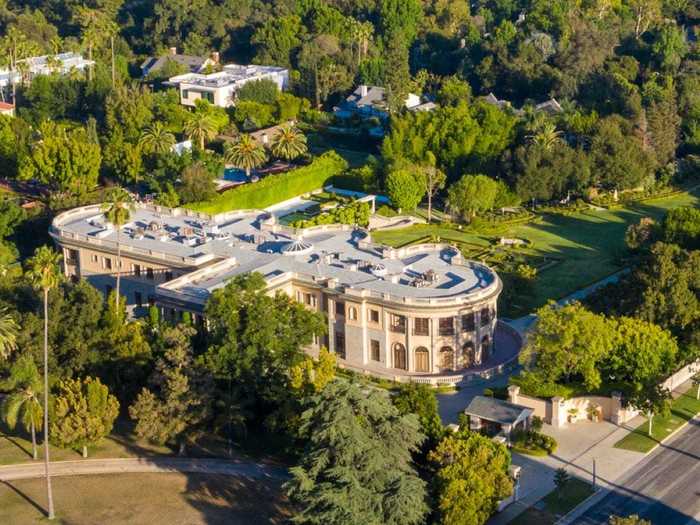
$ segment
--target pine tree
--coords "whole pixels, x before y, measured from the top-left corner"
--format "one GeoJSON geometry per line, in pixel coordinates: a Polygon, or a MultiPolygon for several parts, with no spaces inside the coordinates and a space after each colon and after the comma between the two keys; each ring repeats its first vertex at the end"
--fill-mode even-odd
{"type": "Polygon", "coordinates": [[[411,459],[411,454],[417,451],[424,438],[415,415],[401,416],[384,391],[365,389],[354,383],[334,381],[310,400],[310,408],[302,414],[301,432],[308,437],[308,447],[299,465],[291,469],[293,479],[286,484],[287,491],[300,510],[294,519],[294,523],[307,524],[363,525],[368,524],[409,525],[422,523],[427,512],[425,483],[419,478],[411,459]]]}

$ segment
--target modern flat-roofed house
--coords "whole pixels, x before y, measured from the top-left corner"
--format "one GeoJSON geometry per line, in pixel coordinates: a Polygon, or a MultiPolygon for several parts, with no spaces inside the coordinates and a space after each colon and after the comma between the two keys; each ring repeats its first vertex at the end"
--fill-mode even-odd
{"type": "Polygon", "coordinates": [[[141,66],[142,77],[146,77],[150,75],[156,75],[167,66],[169,62],[176,64],[190,73],[203,73],[207,68],[216,66],[219,62],[219,52],[212,53],[210,57],[193,55],[179,54],[176,47],[171,47],[168,53],[160,56],[152,56],[145,59],[141,66]]]}
{"type": "MultiPolygon", "coordinates": [[[[345,99],[334,111],[335,115],[341,118],[349,118],[353,116],[358,116],[361,118],[369,118],[376,117],[383,120],[388,118],[389,114],[387,103],[385,88],[375,86],[361,85],[345,99]]],[[[421,106],[421,101],[419,96],[414,94],[409,94],[405,102],[405,107],[410,110],[421,106]]]]}
{"type": "Polygon", "coordinates": [[[197,73],[190,73],[171,77],[166,84],[179,88],[181,104],[188,106],[195,106],[197,100],[203,99],[219,107],[229,107],[235,105],[236,93],[242,86],[249,82],[258,80],[269,79],[276,83],[281,91],[288,87],[289,79],[289,71],[285,68],[272,66],[227,64],[223,67],[222,71],[206,75],[197,73]]]}
{"type": "Polygon", "coordinates": [[[83,72],[89,67],[94,66],[94,61],[85,59],[82,55],[72,52],[67,52],[54,55],[45,55],[18,60],[18,64],[23,63],[27,65],[27,74],[30,81],[35,77],[39,75],[48,75],[55,74],[66,75],[74,71],[83,72]]]}
{"type": "MultiPolygon", "coordinates": [[[[313,310],[326,315],[327,335],[319,336],[307,349],[312,356],[323,345],[335,353],[342,366],[395,379],[430,381],[429,375],[453,377],[493,362],[497,301],[503,286],[497,274],[483,263],[465,260],[458,249],[448,244],[424,244],[395,249],[373,243],[369,231],[347,225],[325,225],[299,230],[279,223],[274,213],[254,210],[235,211],[212,216],[192,211],[140,204],[121,230],[121,291],[129,308],[158,305],[164,318],[176,320],[189,311],[197,322],[202,322],[207,300],[213,292],[238,275],[257,271],[266,280],[268,293],[283,292],[313,310]]],[[[105,218],[98,204],[66,211],[55,218],[49,232],[62,252],[66,276],[86,279],[107,294],[114,287],[117,262],[116,230],[105,218]]]]}

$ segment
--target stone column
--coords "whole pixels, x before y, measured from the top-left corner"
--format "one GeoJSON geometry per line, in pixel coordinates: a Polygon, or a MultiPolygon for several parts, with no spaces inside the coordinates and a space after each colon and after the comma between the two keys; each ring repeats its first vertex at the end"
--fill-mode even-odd
{"type": "Polygon", "coordinates": [[[415,371],[414,353],[412,350],[412,318],[406,315],[406,329],[405,340],[407,356],[407,367],[409,372],[415,371]]]}
{"type": "Polygon", "coordinates": [[[508,392],[508,401],[511,403],[515,404],[519,404],[519,397],[520,387],[516,385],[510,385],[507,390],[508,392]]]}
{"type": "Polygon", "coordinates": [[[555,428],[559,428],[563,426],[566,422],[566,414],[562,413],[563,398],[559,396],[555,396],[550,400],[552,411],[551,425],[555,428]]]}

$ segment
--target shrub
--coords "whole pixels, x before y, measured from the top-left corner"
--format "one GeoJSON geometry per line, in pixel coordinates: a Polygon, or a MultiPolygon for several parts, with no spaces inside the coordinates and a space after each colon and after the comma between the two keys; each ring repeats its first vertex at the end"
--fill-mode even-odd
{"type": "Polygon", "coordinates": [[[534,455],[546,455],[553,454],[556,450],[558,445],[555,439],[538,431],[532,430],[525,431],[523,430],[517,430],[512,432],[511,437],[513,449],[520,453],[534,455]]]}
{"type": "Polygon", "coordinates": [[[347,162],[334,151],[329,151],[316,158],[310,165],[277,175],[270,175],[255,183],[241,185],[225,192],[210,200],[189,205],[191,209],[208,213],[219,213],[239,209],[259,209],[304,194],[332,183],[334,178],[347,169],[347,162]]]}
{"type": "Polygon", "coordinates": [[[347,206],[342,206],[320,214],[308,220],[293,221],[292,226],[296,228],[306,228],[318,225],[331,224],[342,224],[367,226],[370,215],[370,208],[368,202],[355,202],[347,206]]]}

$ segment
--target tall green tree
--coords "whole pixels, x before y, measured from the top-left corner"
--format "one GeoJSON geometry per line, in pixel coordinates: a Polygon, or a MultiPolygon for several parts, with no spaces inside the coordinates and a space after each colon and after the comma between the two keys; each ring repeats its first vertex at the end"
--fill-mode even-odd
{"type": "Polygon", "coordinates": [[[176,142],[175,137],[171,132],[166,129],[162,122],[154,122],[143,131],[139,140],[139,144],[143,150],[148,153],[159,154],[164,154],[170,151],[172,147],[176,142]]]}
{"type": "Polygon", "coordinates": [[[301,433],[309,438],[307,448],[299,464],[291,469],[292,478],[286,485],[287,492],[300,510],[293,519],[295,523],[320,525],[332,523],[354,525],[377,523],[396,525],[422,524],[427,512],[425,484],[417,474],[410,455],[417,450],[423,438],[415,415],[400,415],[385,393],[377,389],[365,389],[355,383],[334,381],[310,400],[309,408],[302,414],[301,433]]]}
{"type": "Polygon", "coordinates": [[[448,189],[448,202],[450,209],[458,213],[466,220],[470,221],[475,217],[477,213],[487,211],[493,208],[498,192],[498,185],[496,181],[484,175],[465,175],[448,189]]]}
{"type": "Polygon", "coordinates": [[[513,487],[513,482],[509,475],[510,455],[505,446],[477,433],[462,431],[445,437],[427,457],[436,470],[434,480],[437,496],[437,508],[440,523],[444,525],[483,525],[496,510],[497,503],[511,494],[513,487]]]}
{"type": "Polygon", "coordinates": [[[278,131],[272,142],[270,149],[274,156],[290,161],[306,153],[308,149],[306,136],[300,130],[294,126],[288,125],[284,125],[278,131]]]}
{"type": "Polygon", "coordinates": [[[4,308],[0,308],[0,358],[4,359],[8,359],[10,355],[16,348],[16,343],[18,331],[18,326],[13,316],[4,308]]]}
{"type": "Polygon", "coordinates": [[[394,207],[405,212],[410,212],[416,209],[425,194],[425,185],[423,179],[423,174],[411,169],[402,167],[400,168],[392,169],[387,176],[385,183],[388,195],[394,207]]]}
{"type": "Polygon", "coordinates": [[[23,156],[20,165],[19,174],[21,179],[37,179],[48,185],[55,190],[80,197],[85,195],[96,187],[102,158],[100,149],[100,145],[91,140],[84,128],[69,129],[63,125],[45,121],[39,128],[40,139],[33,143],[29,155],[23,156]]]}
{"type": "Polygon", "coordinates": [[[158,360],[148,388],[143,388],[133,405],[129,407],[130,417],[136,421],[136,432],[139,437],[145,438],[159,444],[174,443],[179,447],[179,454],[184,455],[188,441],[192,443],[212,414],[212,383],[206,370],[193,362],[191,339],[195,332],[193,328],[182,325],[165,328],[161,336],[164,344],[164,353],[158,360]]]}
{"type": "Polygon", "coordinates": [[[422,433],[428,438],[427,442],[431,448],[441,439],[444,433],[444,428],[438,410],[438,403],[433,389],[429,386],[416,383],[409,383],[401,386],[392,398],[392,401],[402,415],[414,414],[418,416],[422,433]]]}
{"type": "Polygon", "coordinates": [[[250,171],[260,166],[266,161],[267,157],[265,150],[253,137],[247,134],[242,134],[234,144],[226,144],[224,154],[224,161],[236,167],[245,170],[247,178],[250,177],[250,171]]]}
{"type": "Polygon", "coordinates": [[[48,395],[49,391],[48,380],[48,295],[50,290],[56,288],[60,282],[62,277],[59,266],[61,259],[60,255],[47,246],[43,246],[37,249],[33,257],[29,260],[27,276],[30,282],[43,293],[44,329],[43,356],[44,396],[44,420],[43,424],[44,430],[44,460],[48,502],[47,516],[51,521],[55,517],[49,465],[50,459],[49,454],[49,410],[48,395]]]}
{"type": "Polygon", "coordinates": [[[36,431],[42,429],[43,410],[41,400],[43,392],[43,387],[40,374],[31,356],[26,354],[16,360],[11,366],[8,379],[0,383],[2,388],[11,392],[4,399],[0,408],[3,419],[10,430],[14,430],[19,420],[26,431],[30,431],[32,443],[32,456],[35,461],[37,457],[36,431]]]}
{"type": "Polygon", "coordinates": [[[103,385],[99,380],[89,376],[82,379],[68,379],[60,381],[57,386],[53,407],[54,416],[51,425],[51,438],[59,447],[66,448],[82,449],[83,458],[88,458],[88,447],[97,443],[111,432],[113,424],[119,413],[119,403],[115,396],[111,395],[107,386],[103,385]]]}
{"type": "Polygon", "coordinates": [[[436,160],[435,156],[432,152],[428,152],[423,167],[424,171],[425,191],[428,201],[428,209],[427,220],[430,225],[432,218],[432,201],[436,193],[445,187],[446,180],[446,176],[436,165],[436,160]]]}
{"type": "Polygon", "coordinates": [[[121,228],[128,223],[135,208],[135,203],[131,194],[121,187],[114,187],[109,192],[101,208],[107,221],[115,228],[117,253],[116,292],[115,298],[117,310],[119,308],[120,290],[120,282],[122,262],[121,257],[121,228]]]}
{"type": "Polygon", "coordinates": [[[614,326],[605,317],[592,313],[576,302],[562,307],[552,304],[544,306],[537,311],[537,321],[529,335],[520,356],[520,361],[525,367],[526,371],[537,377],[539,382],[543,384],[560,382],[565,383],[575,380],[581,380],[588,389],[597,389],[602,381],[600,369],[598,365],[602,356],[606,355],[613,347],[615,340],[614,326]]]}
{"type": "Polygon", "coordinates": [[[201,151],[204,151],[206,142],[213,139],[216,135],[216,126],[211,116],[203,112],[194,112],[185,122],[183,128],[184,132],[187,137],[198,145],[201,151]]]}

